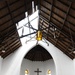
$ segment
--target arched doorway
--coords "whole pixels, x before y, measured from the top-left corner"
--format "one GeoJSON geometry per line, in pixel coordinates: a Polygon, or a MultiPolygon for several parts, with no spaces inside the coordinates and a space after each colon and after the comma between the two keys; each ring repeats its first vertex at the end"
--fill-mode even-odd
{"type": "Polygon", "coordinates": [[[52,57],[48,51],[40,45],[37,45],[35,46],[31,49],[30,49],[26,55],[25,55],[21,65],[21,71],[20,75],[25,75],[25,71],[27,68],[29,72],[28,75],[37,75],[37,73],[35,73],[35,70],[37,72],[37,69],[40,69],[38,70],[42,72],[40,73],[39,74],[40,75],[44,75],[42,74],[48,75],[48,71],[47,73],[48,69],[50,69],[52,74],[50,75],[56,75],[55,66],[54,61],[52,57]]]}

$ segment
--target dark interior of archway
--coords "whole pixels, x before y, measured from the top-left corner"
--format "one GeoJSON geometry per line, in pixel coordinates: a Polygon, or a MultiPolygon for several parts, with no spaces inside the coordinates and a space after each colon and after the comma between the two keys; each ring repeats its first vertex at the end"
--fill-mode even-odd
{"type": "Polygon", "coordinates": [[[26,54],[25,59],[27,59],[33,61],[45,61],[53,58],[51,56],[50,54],[46,49],[39,45],[37,45],[34,47],[26,54]]]}

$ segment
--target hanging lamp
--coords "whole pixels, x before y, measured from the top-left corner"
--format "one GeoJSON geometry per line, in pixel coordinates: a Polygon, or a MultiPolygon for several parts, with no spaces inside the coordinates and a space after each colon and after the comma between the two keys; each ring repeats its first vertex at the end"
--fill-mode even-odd
{"type": "Polygon", "coordinates": [[[39,29],[39,31],[37,31],[36,38],[37,41],[41,41],[42,39],[42,33],[39,29]]]}

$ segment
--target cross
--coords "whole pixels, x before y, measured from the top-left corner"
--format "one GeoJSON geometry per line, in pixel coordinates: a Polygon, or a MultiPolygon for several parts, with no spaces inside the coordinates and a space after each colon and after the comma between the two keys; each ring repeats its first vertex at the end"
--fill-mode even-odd
{"type": "Polygon", "coordinates": [[[36,74],[39,75],[40,72],[43,72],[38,70],[40,69],[38,68],[37,67],[37,71],[33,71],[38,73],[36,74]]]}

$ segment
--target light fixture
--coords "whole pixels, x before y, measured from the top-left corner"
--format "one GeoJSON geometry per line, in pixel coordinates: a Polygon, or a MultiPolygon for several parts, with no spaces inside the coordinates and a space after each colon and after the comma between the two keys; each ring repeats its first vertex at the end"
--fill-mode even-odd
{"type": "Polygon", "coordinates": [[[39,31],[37,31],[36,38],[37,41],[41,41],[42,39],[42,33],[39,29],[39,31]]]}
{"type": "Polygon", "coordinates": [[[3,53],[7,52],[6,51],[4,46],[0,45],[0,51],[3,53]]]}
{"type": "Polygon", "coordinates": [[[51,70],[48,70],[48,74],[51,74],[51,70]]]}
{"type": "Polygon", "coordinates": [[[25,70],[25,74],[28,74],[29,73],[27,69],[25,70]]]}
{"type": "Polygon", "coordinates": [[[43,38],[42,33],[42,31],[38,30],[35,36],[31,37],[28,41],[27,39],[25,43],[29,42],[31,40],[36,36],[37,43],[35,44],[38,45],[38,42],[41,41],[45,43],[49,46],[49,43],[45,40],[47,39],[43,38]]]}
{"type": "Polygon", "coordinates": [[[2,50],[2,53],[5,53],[5,50],[2,50]]]}

